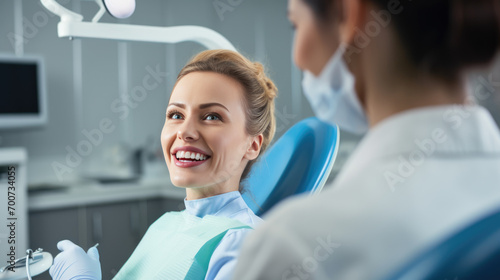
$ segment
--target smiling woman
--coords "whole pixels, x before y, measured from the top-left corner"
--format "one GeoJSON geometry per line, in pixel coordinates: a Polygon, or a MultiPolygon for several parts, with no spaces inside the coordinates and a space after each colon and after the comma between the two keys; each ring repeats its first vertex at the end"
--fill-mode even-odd
{"type": "Polygon", "coordinates": [[[265,74],[262,64],[252,62],[236,52],[224,50],[212,50],[199,53],[181,70],[167,106],[165,123],[161,135],[161,141],[172,184],[186,189],[185,211],[165,214],[152,225],[141,242],[115,279],[150,279],[159,277],[163,279],[230,279],[242,241],[251,228],[261,221],[246,205],[240,194],[242,182],[248,174],[252,164],[267,147],[273,138],[275,130],[274,105],[277,90],[273,83],[265,74]],[[155,257],[158,250],[169,256],[155,257]]]}
{"type": "MultiPolygon", "coordinates": [[[[253,163],[268,146],[275,134],[274,100],[277,94],[276,86],[266,75],[260,63],[252,62],[236,52],[225,50],[210,50],[198,54],[182,69],[174,86],[166,112],[165,123],[161,133],[161,141],[165,159],[173,185],[186,189],[185,211],[166,213],[151,225],[131,256],[113,279],[231,279],[242,241],[252,228],[262,221],[246,204],[241,196],[241,186],[253,163]]],[[[100,279],[100,266],[95,246],[87,254],[76,245],[66,240],[57,243],[62,252],[55,258],[50,272],[53,279],[72,279],[76,276],[85,276],[89,279],[100,279]]]]}

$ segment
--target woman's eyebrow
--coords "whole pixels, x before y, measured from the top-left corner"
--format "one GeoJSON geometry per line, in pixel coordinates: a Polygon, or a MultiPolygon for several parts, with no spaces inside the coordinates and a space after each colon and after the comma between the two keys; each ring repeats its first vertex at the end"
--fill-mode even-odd
{"type": "Polygon", "coordinates": [[[185,109],[186,105],[185,107],[185,104],[179,103],[172,103],[168,105],[167,108],[171,106],[175,106],[185,109]]]}
{"type": "Polygon", "coordinates": [[[222,108],[229,112],[229,110],[223,105],[219,103],[207,103],[199,105],[199,108],[202,109],[209,108],[207,107],[217,106],[222,108]]]}

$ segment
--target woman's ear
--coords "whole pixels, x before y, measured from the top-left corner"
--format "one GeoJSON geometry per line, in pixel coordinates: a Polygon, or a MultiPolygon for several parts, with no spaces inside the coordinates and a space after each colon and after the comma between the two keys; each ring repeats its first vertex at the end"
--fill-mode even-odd
{"type": "Polygon", "coordinates": [[[259,156],[263,141],[263,136],[264,135],[260,134],[256,136],[251,136],[250,141],[251,141],[249,146],[245,153],[244,158],[248,159],[249,161],[252,160],[256,159],[259,156]]]}
{"type": "Polygon", "coordinates": [[[363,29],[362,26],[366,20],[366,16],[365,12],[366,6],[365,1],[359,0],[342,0],[343,6],[342,4],[343,14],[342,21],[340,25],[340,36],[341,42],[351,44],[354,40],[356,34],[358,29],[363,29]]]}

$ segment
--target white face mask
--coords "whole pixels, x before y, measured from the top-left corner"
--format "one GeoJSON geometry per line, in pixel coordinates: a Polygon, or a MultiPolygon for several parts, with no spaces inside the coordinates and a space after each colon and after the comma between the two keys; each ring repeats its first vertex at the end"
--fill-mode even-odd
{"type": "Polygon", "coordinates": [[[302,83],[305,95],[308,99],[317,117],[324,121],[335,125],[336,124],[341,128],[353,133],[360,134],[367,132],[368,128],[368,121],[356,94],[354,84],[354,77],[348,69],[343,59],[343,54],[347,48],[342,44],[326,65],[318,78],[308,71],[304,71],[304,77],[302,83]]]}

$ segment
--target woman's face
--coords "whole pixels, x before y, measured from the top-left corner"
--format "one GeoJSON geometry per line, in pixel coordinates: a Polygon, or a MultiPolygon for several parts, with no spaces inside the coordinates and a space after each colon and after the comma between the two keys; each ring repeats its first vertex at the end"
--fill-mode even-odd
{"type": "Polygon", "coordinates": [[[301,0],[288,0],[288,18],[295,30],[293,57],[296,65],[303,70],[307,70],[316,75],[319,75],[331,56],[333,55],[339,44],[338,33],[338,26],[333,19],[331,23],[320,22],[316,17],[310,7],[301,0]]]}
{"type": "Polygon", "coordinates": [[[180,79],[172,92],[166,114],[166,119],[161,136],[162,147],[172,182],[175,186],[189,188],[204,188],[209,187],[217,189],[216,194],[238,189],[241,175],[248,161],[257,157],[261,146],[254,143],[255,137],[249,136],[245,130],[246,118],[244,103],[244,89],[236,80],[223,75],[211,72],[193,72],[180,79]]]}

